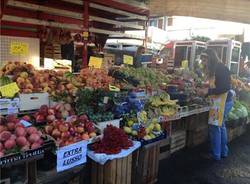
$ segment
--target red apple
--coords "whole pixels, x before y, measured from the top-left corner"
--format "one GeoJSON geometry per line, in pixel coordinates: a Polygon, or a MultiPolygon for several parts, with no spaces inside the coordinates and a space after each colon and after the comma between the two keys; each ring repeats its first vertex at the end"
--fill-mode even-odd
{"type": "Polygon", "coordinates": [[[15,129],[15,125],[17,125],[13,122],[8,122],[7,125],[8,130],[13,131],[15,129]]]}
{"type": "Polygon", "coordinates": [[[18,136],[25,136],[26,134],[26,132],[25,128],[21,127],[17,127],[15,131],[15,134],[18,136]]]}
{"type": "Polygon", "coordinates": [[[83,134],[82,134],[81,138],[84,140],[88,140],[89,139],[89,135],[85,133],[83,134]]]}
{"type": "Polygon", "coordinates": [[[65,132],[68,131],[69,127],[68,127],[63,124],[61,124],[60,126],[59,124],[59,129],[61,132],[65,132]]]}
{"type": "Polygon", "coordinates": [[[51,134],[53,130],[53,126],[48,125],[46,126],[45,127],[45,131],[47,134],[51,134]]]}
{"type": "Polygon", "coordinates": [[[40,114],[36,116],[36,122],[41,123],[41,122],[45,122],[45,116],[40,114]]]}
{"type": "Polygon", "coordinates": [[[49,122],[53,122],[55,120],[55,116],[53,115],[48,115],[47,118],[48,123],[49,122]]]}
{"type": "Polygon", "coordinates": [[[57,138],[61,136],[61,134],[59,130],[58,129],[54,129],[52,132],[52,136],[55,138],[57,138]]]}
{"type": "Polygon", "coordinates": [[[8,129],[7,128],[7,127],[3,125],[0,125],[0,133],[8,129]]]}
{"type": "Polygon", "coordinates": [[[84,132],[84,127],[80,126],[78,126],[76,130],[79,134],[80,134],[84,132]]]}

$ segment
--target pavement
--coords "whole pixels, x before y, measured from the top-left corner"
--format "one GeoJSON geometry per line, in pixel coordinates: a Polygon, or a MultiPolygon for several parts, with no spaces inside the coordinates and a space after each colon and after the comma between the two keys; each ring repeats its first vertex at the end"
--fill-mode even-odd
{"type": "Polygon", "coordinates": [[[169,158],[161,161],[159,171],[158,184],[250,184],[250,130],[248,132],[232,141],[229,145],[230,152],[227,158],[217,162],[209,160],[204,158],[204,154],[206,154],[209,147],[207,143],[196,147],[191,149],[186,149],[178,152],[173,155],[169,158]]]}

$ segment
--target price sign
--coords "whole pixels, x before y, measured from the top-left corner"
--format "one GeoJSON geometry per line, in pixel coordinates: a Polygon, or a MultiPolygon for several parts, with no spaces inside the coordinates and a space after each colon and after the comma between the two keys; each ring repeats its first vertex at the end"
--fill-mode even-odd
{"type": "Polygon", "coordinates": [[[103,59],[104,58],[100,58],[91,56],[89,62],[89,66],[88,64],[89,67],[98,68],[100,69],[102,65],[103,59]]]}
{"type": "Polygon", "coordinates": [[[109,84],[109,90],[112,91],[119,92],[120,90],[121,89],[117,87],[109,84]]]}
{"type": "Polygon", "coordinates": [[[7,111],[8,116],[9,115],[13,114],[17,114],[18,113],[18,109],[16,108],[8,108],[7,111]]]}
{"type": "Polygon", "coordinates": [[[32,125],[30,122],[24,120],[20,120],[20,122],[24,127],[28,127],[32,125]]]}
{"type": "Polygon", "coordinates": [[[19,92],[20,89],[19,88],[15,82],[8,84],[1,87],[0,86],[0,91],[2,95],[2,96],[6,97],[10,97],[10,98],[14,97],[14,95],[18,92],[19,92]]]}
{"type": "Polygon", "coordinates": [[[10,53],[11,55],[15,55],[16,57],[16,55],[27,56],[29,51],[29,47],[28,43],[16,41],[11,41],[10,46],[10,53]]]}
{"type": "Polygon", "coordinates": [[[133,57],[128,55],[123,55],[123,63],[129,65],[133,65],[133,57]]]}
{"type": "Polygon", "coordinates": [[[61,148],[56,152],[57,154],[57,172],[60,172],[71,168],[77,166],[86,162],[87,147],[88,141],[81,141],[74,144],[69,145],[61,148]]]}

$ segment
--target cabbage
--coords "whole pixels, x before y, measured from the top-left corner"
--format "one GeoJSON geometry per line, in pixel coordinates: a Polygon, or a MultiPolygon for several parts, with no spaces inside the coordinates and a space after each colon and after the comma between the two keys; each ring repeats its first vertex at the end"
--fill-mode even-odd
{"type": "Polygon", "coordinates": [[[238,118],[238,116],[231,111],[228,115],[228,120],[237,120],[238,118]]]}

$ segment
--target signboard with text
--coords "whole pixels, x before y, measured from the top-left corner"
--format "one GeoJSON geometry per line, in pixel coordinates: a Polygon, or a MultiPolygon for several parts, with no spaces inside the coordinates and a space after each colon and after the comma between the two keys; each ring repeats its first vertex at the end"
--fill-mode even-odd
{"type": "Polygon", "coordinates": [[[74,167],[82,164],[86,162],[87,146],[88,141],[81,141],[61,148],[56,152],[57,154],[57,172],[60,172],[74,167]]]}

